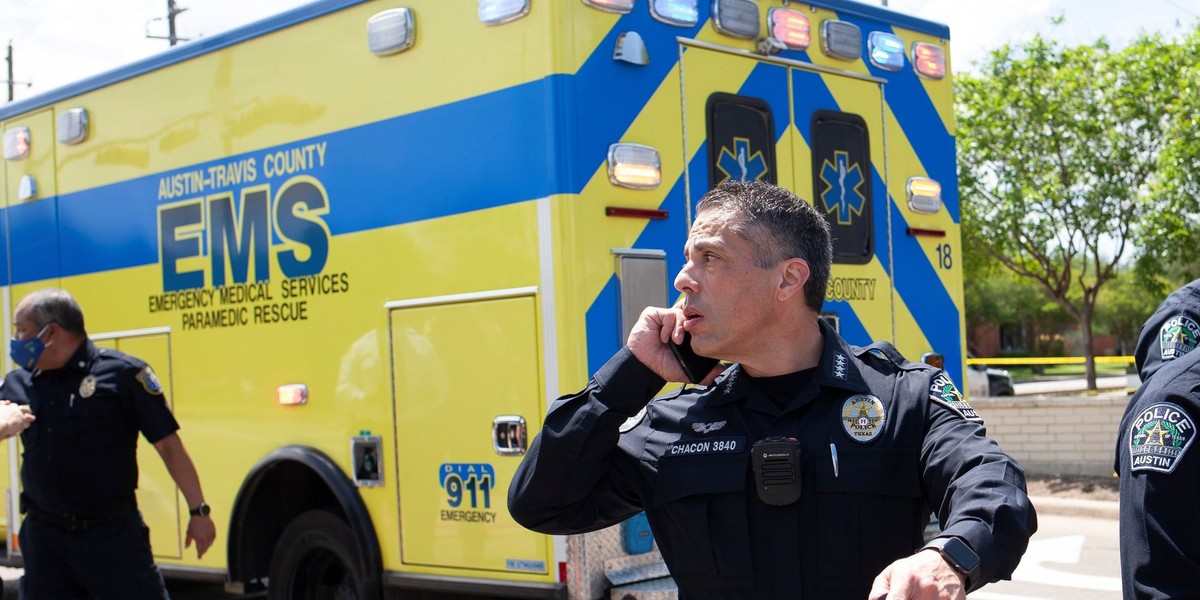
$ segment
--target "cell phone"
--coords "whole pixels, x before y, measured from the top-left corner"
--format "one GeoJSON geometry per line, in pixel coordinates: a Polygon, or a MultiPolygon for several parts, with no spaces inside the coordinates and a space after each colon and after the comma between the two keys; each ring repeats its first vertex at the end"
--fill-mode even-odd
{"type": "Polygon", "coordinates": [[[669,346],[689,381],[694,384],[699,384],[719,362],[718,359],[701,356],[695,353],[691,347],[691,334],[685,331],[682,344],[677,344],[671,339],[667,340],[669,346]]]}

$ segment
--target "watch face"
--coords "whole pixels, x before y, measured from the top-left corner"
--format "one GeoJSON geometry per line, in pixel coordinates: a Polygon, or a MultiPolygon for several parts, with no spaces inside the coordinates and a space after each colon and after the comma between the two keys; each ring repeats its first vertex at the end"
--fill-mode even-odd
{"type": "Polygon", "coordinates": [[[943,552],[950,557],[959,568],[965,573],[969,573],[977,567],[980,561],[977,555],[964,543],[956,538],[951,538],[942,548],[943,552]]]}

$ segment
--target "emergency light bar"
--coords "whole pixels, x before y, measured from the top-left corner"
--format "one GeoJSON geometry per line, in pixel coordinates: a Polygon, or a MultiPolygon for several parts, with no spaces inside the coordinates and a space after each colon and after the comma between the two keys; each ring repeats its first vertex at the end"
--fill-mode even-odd
{"type": "Polygon", "coordinates": [[[617,143],[610,146],[608,154],[608,171],[610,182],[618,186],[633,189],[652,189],[658,187],[661,181],[661,166],[660,155],[656,149],[645,145],[626,143],[617,143]]]}
{"type": "Polygon", "coordinates": [[[853,23],[833,19],[829,19],[822,22],[821,27],[821,46],[825,54],[837,58],[848,60],[856,60],[860,58],[862,53],[862,37],[860,28],[853,23]]]}
{"type": "Polygon", "coordinates": [[[880,68],[892,71],[900,71],[904,65],[904,48],[902,40],[894,34],[877,31],[870,34],[868,40],[868,53],[871,63],[880,68]]]}
{"type": "Polygon", "coordinates": [[[713,23],[718,32],[737,38],[748,39],[753,39],[758,37],[760,29],[758,6],[750,0],[714,0],[712,7],[713,23]]]}
{"type": "Polygon", "coordinates": [[[651,15],[658,21],[677,26],[686,27],[694,26],[698,21],[698,11],[697,0],[650,0],[651,15]]]}
{"type": "Polygon", "coordinates": [[[415,40],[415,25],[411,11],[407,8],[398,8],[383,11],[371,17],[367,23],[368,46],[370,51],[377,56],[384,56],[400,52],[412,46],[415,40]]]}
{"type": "Polygon", "coordinates": [[[530,0],[478,0],[478,14],[481,21],[486,25],[497,25],[512,21],[527,15],[530,9],[530,0]]]}
{"type": "Polygon", "coordinates": [[[907,180],[906,192],[909,208],[915,212],[929,214],[936,214],[942,208],[941,186],[938,181],[924,177],[911,177],[907,180]]]}
{"type": "Polygon", "coordinates": [[[588,6],[609,12],[623,14],[627,14],[632,11],[634,0],[583,0],[584,4],[588,6]]]}
{"type": "Polygon", "coordinates": [[[945,53],[942,48],[934,44],[923,42],[917,42],[913,44],[912,57],[914,68],[918,74],[934,79],[942,79],[946,73],[945,53]]]}
{"type": "Polygon", "coordinates": [[[779,8],[771,8],[768,12],[768,25],[770,32],[769,37],[774,40],[793,50],[806,50],[811,42],[811,29],[809,20],[803,13],[794,10],[779,8]]]}

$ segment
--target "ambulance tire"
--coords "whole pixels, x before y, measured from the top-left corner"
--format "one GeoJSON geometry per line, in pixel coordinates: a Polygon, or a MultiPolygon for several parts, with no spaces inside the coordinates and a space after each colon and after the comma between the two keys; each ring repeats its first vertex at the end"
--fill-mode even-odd
{"type": "Polygon", "coordinates": [[[273,553],[269,570],[268,595],[269,600],[378,600],[367,596],[365,589],[365,567],[352,531],[342,519],[325,510],[312,510],[299,515],[283,531],[273,553]]]}

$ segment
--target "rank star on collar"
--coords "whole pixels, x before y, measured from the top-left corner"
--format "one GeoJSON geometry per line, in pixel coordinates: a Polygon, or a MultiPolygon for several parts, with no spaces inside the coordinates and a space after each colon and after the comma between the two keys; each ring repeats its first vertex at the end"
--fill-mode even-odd
{"type": "Polygon", "coordinates": [[[694,423],[691,428],[698,433],[706,434],[720,430],[726,425],[727,421],[717,421],[719,422],[705,423],[694,423]]]}
{"type": "Polygon", "coordinates": [[[834,372],[834,376],[841,380],[847,380],[847,357],[843,354],[838,353],[835,357],[834,372]]]}

